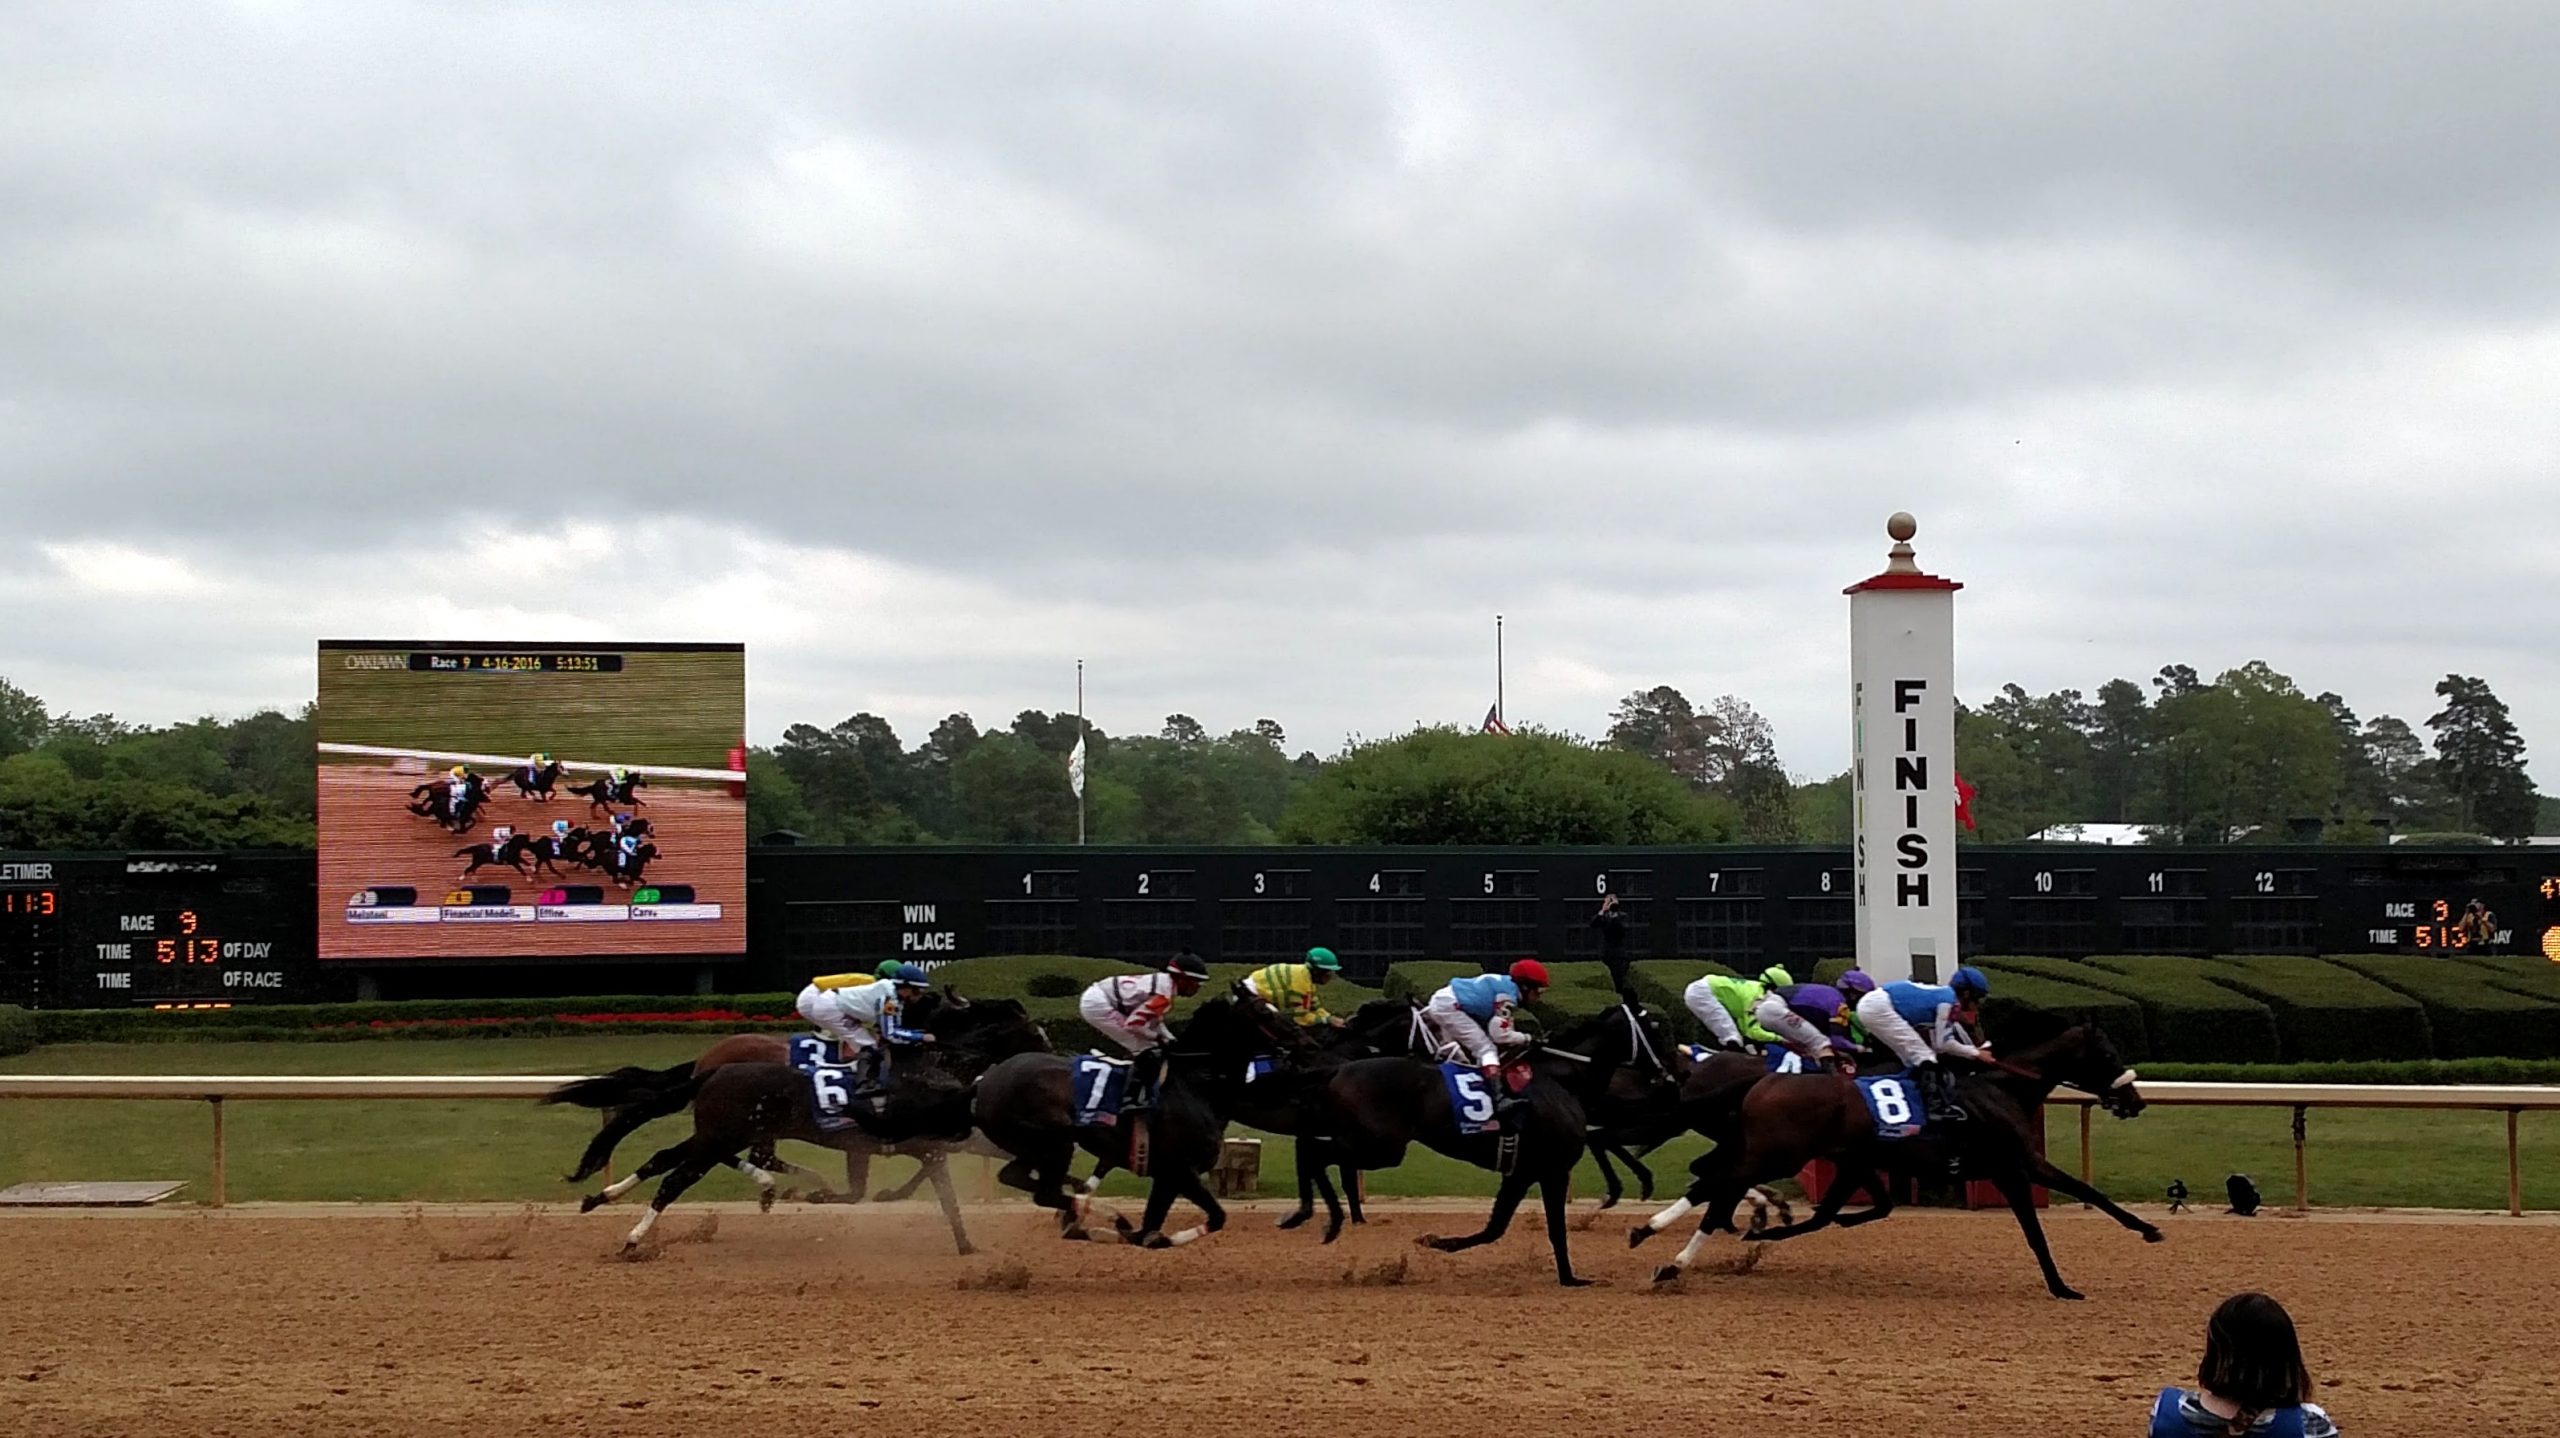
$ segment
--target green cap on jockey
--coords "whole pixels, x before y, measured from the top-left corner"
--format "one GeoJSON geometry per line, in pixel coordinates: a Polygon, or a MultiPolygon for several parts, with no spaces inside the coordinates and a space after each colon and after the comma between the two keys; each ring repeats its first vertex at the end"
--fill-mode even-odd
{"type": "Polygon", "coordinates": [[[901,976],[904,967],[899,960],[892,959],[882,961],[875,971],[876,977],[883,980],[895,981],[901,976]]]}
{"type": "Polygon", "coordinates": [[[1792,987],[1795,981],[1790,973],[1782,966],[1773,965],[1760,972],[1756,980],[1766,988],[1792,987]]]}
{"type": "Polygon", "coordinates": [[[1339,960],[1329,948],[1318,946],[1310,949],[1305,960],[1311,969],[1339,972],[1341,966],[1339,960]]]}

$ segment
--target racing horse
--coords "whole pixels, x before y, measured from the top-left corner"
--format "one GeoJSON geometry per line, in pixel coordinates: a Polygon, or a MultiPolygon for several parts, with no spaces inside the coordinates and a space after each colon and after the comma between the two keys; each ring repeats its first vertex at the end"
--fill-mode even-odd
{"type": "MultiPolygon", "coordinates": [[[[1396,1057],[1359,1060],[1337,1068],[1323,1084],[1310,1123],[1326,1146],[1358,1170],[1399,1166],[1413,1142],[1502,1176],[1485,1228],[1462,1238],[1426,1236],[1417,1242],[1441,1252],[1459,1252],[1499,1240],[1532,1185],[1540,1191],[1559,1283],[1570,1288],[1587,1285],[1572,1269],[1564,1210],[1571,1171],[1588,1145],[1586,1096],[1596,1102],[1621,1066],[1658,1066],[1666,1042],[1656,1023],[1634,1006],[1621,1004],[1530,1047],[1507,1071],[1526,1069],[1526,1083],[1518,1088],[1519,1109],[1498,1133],[1461,1133],[1445,1071],[1435,1062],[1396,1057]]],[[[1340,1228],[1339,1212],[1332,1214],[1327,1240],[1340,1228]]]]}
{"type": "MultiPolygon", "coordinates": [[[[2078,1300],[2084,1296],[2062,1281],[2034,1208],[2032,1190],[2037,1184],[2096,1208],[2153,1244],[2164,1239],[2158,1228],[2119,1207],[2096,1188],[2048,1162],[2032,1143],[2035,1118],[2053,1089],[2064,1082],[2094,1096],[2117,1119],[2132,1119],[2146,1107],[2134,1078],[2102,1030],[2084,1023],[2064,1028],[1958,1080],[1958,1093],[1970,1117],[1958,1123],[1932,1126],[1908,1139],[1882,1140],[1856,1080],[1840,1074],[1772,1075],[1751,1086],[1740,1107],[1737,1144],[1720,1147],[1700,1185],[1709,1203],[1697,1232],[1672,1263],[1656,1270],[1656,1282],[1669,1281],[1685,1269],[1713,1231],[1731,1228],[1734,1207],[1747,1187],[1798,1172],[1814,1158],[1834,1160],[1840,1173],[1808,1220],[1744,1235],[1756,1241],[1783,1240],[1834,1225],[1852,1227],[1890,1215],[1891,1189],[1878,1176],[1946,1173],[1949,1169],[1993,1183],[2007,1202],[2055,1298],[2078,1300]],[[1846,1199],[1861,1188],[1874,1196],[1870,1208],[1843,1215],[1846,1199]]],[[[1630,1232],[1630,1246],[1642,1243],[1659,1225],[1644,1225],[1630,1232]]]]}
{"type": "Polygon", "coordinates": [[[618,780],[609,775],[603,776],[588,784],[568,786],[567,793],[589,799],[591,814],[624,806],[635,808],[646,807],[646,803],[637,797],[636,791],[645,785],[645,777],[634,770],[618,780]]]}
{"type": "Polygon", "coordinates": [[[517,766],[500,775],[495,783],[512,785],[516,788],[518,796],[546,803],[554,798],[556,786],[566,767],[561,761],[550,760],[539,765],[529,764],[517,766]]]}
{"type": "MultiPolygon", "coordinates": [[[[1260,1004],[1226,994],[1198,1005],[1165,1049],[1164,1076],[1144,1126],[1150,1147],[1144,1172],[1152,1181],[1141,1225],[1133,1228],[1120,1218],[1115,1225],[1129,1242],[1151,1248],[1178,1246],[1223,1228],[1226,1214],[1201,1177],[1216,1163],[1225,1128],[1257,1059],[1283,1049],[1292,1060],[1310,1042],[1298,1029],[1260,1004]],[[1188,1198],[1205,1216],[1204,1222],[1167,1236],[1161,1229],[1176,1198],[1188,1198]]],[[[1090,1196],[1072,1180],[1071,1167],[1078,1148],[1114,1165],[1125,1161],[1127,1124],[1078,1123],[1074,1060],[1055,1054],[1024,1054],[995,1065],[979,1082],[973,1112],[977,1129],[1012,1158],[998,1173],[999,1181],[1031,1194],[1034,1204],[1060,1212],[1062,1237],[1085,1239],[1090,1196]]]]}
{"type": "Polygon", "coordinates": [[[823,1128],[814,1110],[810,1075],[788,1065],[788,1041],[780,1035],[739,1035],[721,1042],[693,1065],[658,1071],[631,1067],[557,1088],[539,1101],[609,1109],[606,1128],[590,1146],[571,1182],[580,1181],[604,1167],[614,1141],[647,1120],[694,1107],[695,1131],[688,1139],[660,1151],[630,1176],[583,1200],[582,1213],[610,1201],[650,1176],[669,1175],[646,1218],[625,1243],[637,1244],[661,1212],[714,1165],[735,1167],[758,1185],[767,1208],[774,1199],[776,1173],[805,1172],[774,1157],[774,1143],[785,1137],[843,1151],[850,1172],[856,1160],[895,1150],[920,1156],[919,1181],[930,1179],[960,1255],[973,1253],[947,1166],[948,1152],[969,1137],[969,1086],[991,1065],[1016,1054],[1047,1052],[1048,1039],[1018,1000],[970,1001],[953,996],[920,1019],[938,1043],[909,1049],[890,1070],[886,1099],[868,1110],[856,1105],[854,1127],[823,1128]]]}
{"type": "Polygon", "coordinates": [[[526,877],[531,877],[533,871],[526,862],[528,854],[534,851],[537,841],[529,835],[514,834],[497,844],[481,843],[468,845],[454,851],[453,857],[469,859],[459,877],[466,879],[482,867],[504,866],[526,877]]]}
{"type": "Polygon", "coordinates": [[[458,800],[452,795],[448,781],[441,778],[412,788],[407,808],[412,814],[430,819],[457,835],[467,832],[476,821],[479,810],[491,800],[486,780],[476,772],[464,775],[464,791],[458,800]]]}
{"type": "Polygon", "coordinates": [[[609,849],[604,868],[608,878],[619,887],[629,888],[641,882],[645,867],[661,853],[655,843],[643,841],[626,853],[617,847],[609,849]]]}

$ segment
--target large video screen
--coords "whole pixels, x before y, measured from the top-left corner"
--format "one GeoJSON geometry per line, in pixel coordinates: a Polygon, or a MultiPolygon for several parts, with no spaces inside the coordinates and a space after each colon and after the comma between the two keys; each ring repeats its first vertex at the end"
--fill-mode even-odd
{"type": "Polygon", "coordinates": [[[745,951],[744,646],[668,644],[541,645],[322,641],[318,655],[319,956],[321,960],[741,953],[745,951]]]}

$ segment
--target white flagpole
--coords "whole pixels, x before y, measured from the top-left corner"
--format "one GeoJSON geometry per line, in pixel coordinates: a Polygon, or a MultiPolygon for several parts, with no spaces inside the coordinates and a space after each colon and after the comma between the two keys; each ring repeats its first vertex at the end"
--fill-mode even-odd
{"type": "MultiPolygon", "coordinates": [[[[1083,749],[1085,738],[1083,679],[1084,663],[1080,658],[1077,662],[1078,737],[1077,746],[1080,753],[1083,749]]],[[[1086,841],[1086,814],[1084,792],[1086,786],[1080,782],[1077,787],[1078,827],[1078,843],[1081,847],[1086,841]]]]}
{"type": "Polygon", "coordinates": [[[1496,617],[1497,623],[1497,703],[1495,707],[1497,721],[1502,723],[1507,731],[1507,716],[1504,709],[1503,619],[1499,612],[1496,617]]]}

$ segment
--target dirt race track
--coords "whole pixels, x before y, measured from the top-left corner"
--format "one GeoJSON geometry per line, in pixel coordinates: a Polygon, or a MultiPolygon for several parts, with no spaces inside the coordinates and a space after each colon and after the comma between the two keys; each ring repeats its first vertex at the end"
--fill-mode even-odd
{"type": "Polygon", "coordinates": [[[570,869],[570,878],[530,880],[505,867],[485,868],[467,882],[459,879],[463,861],[452,856],[465,843],[486,842],[494,825],[511,825],[522,833],[542,833],[556,817],[581,825],[602,825],[585,799],[563,793],[547,803],[524,799],[504,787],[471,833],[456,837],[432,822],[407,813],[408,792],[423,776],[374,765],[333,764],[320,766],[319,874],[321,950],[323,959],[419,955],[709,953],[743,951],[745,940],[744,802],[702,787],[650,786],[640,793],[662,855],[647,869],[647,882],[693,884],[699,900],[723,905],[719,920],[654,923],[357,926],[344,923],[340,906],[354,892],[378,885],[413,885],[427,904],[458,883],[509,885],[526,904],[540,887],[552,883],[604,884],[609,901],[621,896],[598,871],[570,869]]]}
{"type": "Polygon", "coordinates": [[[1655,1293],[1616,1213],[1576,1236],[1579,1264],[1609,1287],[1559,1291],[1534,1224],[1493,1249],[1452,1256],[1415,1250],[1415,1235],[1471,1229],[1471,1214],[1387,1206],[1332,1250],[1246,1210],[1226,1233],[1173,1253],[1059,1243],[1025,1207],[973,1209],[979,1256],[956,1258],[930,1209],[673,1209],[643,1262],[612,1256],[634,1213],[629,1201],[604,1214],[489,1209],[284,1216],[250,1210],[0,1216],[0,1434],[292,1437],[296,1435],[855,1433],[934,1435],[1436,1435],[1840,1432],[2054,1438],[2139,1432],[2151,1393],[2192,1373],[2205,1313],[2228,1292],[2262,1286],[2296,1313],[2324,1400],[2351,1436],[2539,1431],[2560,1414],[2545,1287],[2560,1265],[2560,1225],[2179,1217],[2158,1247],[2077,1212],[2053,1216],[2058,1261],[2089,1301],[2051,1301],[2005,1214],[1907,1213],[1861,1235],[1823,1234],[1778,1247],[1751,1274],[1699,1274],[1655,1293]]]}

